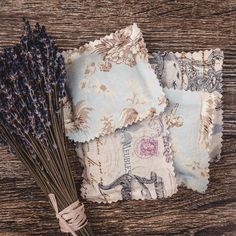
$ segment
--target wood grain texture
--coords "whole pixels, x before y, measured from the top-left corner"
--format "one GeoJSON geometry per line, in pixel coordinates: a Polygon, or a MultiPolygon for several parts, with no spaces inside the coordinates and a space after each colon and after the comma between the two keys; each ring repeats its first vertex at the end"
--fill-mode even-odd
{"type": "MultiPolygon", "coordinates": [[[[204,195],[182,188],[173,197],[164,200],[119,202],[108,205],[85,202],[88,217],[97,236],[119,235],[124,236],[175,235],[218,236],[223,235],[232,236],[236,234],[236,131],[236,0],[230,0],[200,0],[150,0],[118,0],[114,1],[106,0],[97,1],[83,0],[0,0],[0,49],[17,42],[22,32],[22,24],[21,17],[27,16],[33,24],[37,21],[46,25],[48,30],[56,39],[59,47],[66,49],[78,47],[88,41],[96,39],[116,30],[136,22],[142,30],[149,52],[161,50],[183,51],[214,48],[218,47],[224,50],[225,56],[223,74],[224,96],[223,100],[224,108],[224,135],[222,159],[217,163],[211,164],[209,188],[204,195]]],[[[58,224],[47,200],[23,166],[15,157],[9,154],[4,149],[0,149],[0,236],[20,236],[41,235],[45,236],[62,235],[58,229],[58,224]]],[[[69,153],[77,184],[79,189],[81,169],[72,144],[70,144],[69,153]]]]}

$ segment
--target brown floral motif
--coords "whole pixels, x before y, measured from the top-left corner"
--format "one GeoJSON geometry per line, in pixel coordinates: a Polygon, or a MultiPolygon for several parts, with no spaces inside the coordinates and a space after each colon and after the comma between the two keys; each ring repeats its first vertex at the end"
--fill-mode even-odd
{"type": "Polygon", "coordinates": [[[183,118],[180,116],[176,116],[176,114],[179,104],[177,104],[179,103],[175,104],[174,108],[171,110],[170,115],[165,115],[165,117],[168,128],[179,127],[183,126],[184,122],[183,118]]]}
{"type": "MultiPolygon", "coordinates": [[[[129,125],[137,121],[138,120],[139,114],[137,110],[136,111],[135,106],[145,104],[145,101],[140,100],[140,97],[135,94],[135,92],[132,96],[127,98],[126,101],[130,103],[131,104],[130,107],[127,107],[123,109],[121,114],[121,118],[123,121],[124,126],[129,125]]],[[[149,112],[149,116],[153,116],[156,112],[156,109],[154,108],[150,108],[149,112]]]]}
{"type": "Polygon", "coordinates": [[[205,141],[210,139],[208,137],[210,133],[211,132],[209,127],[211,127],[213,123],[212,117],[208,116],[206,116],[200,115],[201,127],[200,132],[199,143],[202,144],[204,144],[202,145],[206,147],[204,148],[208,148],[210,143],[208,142],[205,141]]]}
{"type": "Polygon", "coordinates": [[[153,117],[156,113],[157,112],[155,108],[151,107],[153,108],[150,108],[148,117],[153,117]]]}
{"type": "Polygon", "coordinates": [[[165,96],[163,94],[160,98],[159,96],[157,103],[158,101],[158,105],[167,104],[167,100],[165,96]]]}
{"type": "Polygon", "coordinates": [[[96,72],[96,66],[94,62],[90,63],[92,64],[86,66],[84,73],[85,78],[88,78],[89,77],[96,72]]]}
{"type": "Polygon", "coordinates": [[[148,59],[147,49],[140,31],[139,30],[136,36],[135,34],[135,38],[132,38],[133,31],[136,29],[134,25],[132,26],[126,28],[126,29],[118,31],[102,39],[94,46],[95,48],[94,52],[99,53],[97,54],[103,55],[103,59],[106,63],[111,62],[118,63],[116,64],[124,63],[129,66],[132,67],[136,64],[136,60],[137,56],[143,57],[147,59],[148,59]]]}
{"type": "Polygon", "coordinates": [[[112,132],[113,131],[113,127],[112,125],[113,121],[112,116],[108,116],[110,117],[103,117],[101,120],[101,121],[103,125],[102,130],[102,134],[107,134],[112,132]]]}
{"type": "Polygon", "coordinates": [[[124,108],[122,112],[122,115],[121,116],[124,121],[123,123],[125,126],[133,123],[136,121],[137,121],[138,116],[138,112],[133,108],[124,108]]]}
{"type": "Polygon", "coordinates": [[[73,124],[73,117],[72,113],[71,102],[69,98],[67,97],[65,97],[63,103],[64,118],[65,128],[66,133],[73,129],[74,125],[73,124]]]}
{"type": "Polygon", "coordinates": [[[205,147],[205,148],[209,148],[210,143],[209,138],[211,135],[212,130],[213,122],[215,111],[218,102],[219,104],[220,100],[220,97],[214,95],[216,94],[212,93],[203,96],[203,102],[202,109],[200,117],[200,128],[199,143],[205,147]]]}
{"type": "Polygon", "coordinates": [[[70,118],[67,114],[67,120],[65,120],[66,133],[67,132],[77,132],[83,130],[84,132],[87,128],[88,130],[88,124],[89,114],[93,109],[94,108],[87,107],[84,100],[77,102],[73,110],[70,115],[70,118]]]}
{"type": "Polygon", "coordinates": [[[102,84],[101,84],[99,88],[100,90],[104,92],[104,91],[108,90],[107,89],[106,85],[102,84]]]}
{"type": "Polygon", "coordinates": [[[106,61],[101,63],[100,62],[99,67],[100,71],[107,72],[109,72],[112,67],[112,64],[110,62],[106,61]]]}

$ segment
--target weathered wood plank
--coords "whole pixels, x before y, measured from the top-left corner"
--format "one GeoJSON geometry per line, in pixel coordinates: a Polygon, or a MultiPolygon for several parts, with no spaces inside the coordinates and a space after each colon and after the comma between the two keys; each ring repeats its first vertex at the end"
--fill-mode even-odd
{"type": "MultiPolygon", "coordinates": [[[[236,74],[236,0],[197,1],[159,0],[133,0],[129,1],[123,0],[112,1],[106,0],[98,1],[82,0],[50,0],[46,1],[34,0],[0,0],[0,48],[16,43],[22,32],[22,26],[21,17],[25,16],[29,18],[32,23],[38,21],[47,26],[48,30],[57,40],[59,48],[66,49],[77,47],[90,40],[96,39],[135,22],[142,28],[149,51],[165,50],[182,51],[214,48],[219,47],[225,51],[225,62],[223,71],[224,87],[224,137],[222,159],[217,163],[211,165],[209,189],[204,195],[182,188],[173,197],[164,200],[119,202],[108,205],[85,202],[89,218],[93,228],[97,235],[138,235],[142,236],[151,235],[207,235],[211,236],[236,234],[236,182],[236,74]]],[[[57,222],[47,200],[36,185],[23,166],[15,157],[0,148],[0,236],[60,235],[57,222]]],[[[76,178],[77,185],[79,188],[81,169],[72,144],[68,150],[76,178]]]]}

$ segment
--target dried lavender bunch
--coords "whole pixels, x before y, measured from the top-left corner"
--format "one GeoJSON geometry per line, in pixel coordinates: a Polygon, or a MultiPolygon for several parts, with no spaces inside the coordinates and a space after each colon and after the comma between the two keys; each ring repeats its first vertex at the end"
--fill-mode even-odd
{"type": "Polygon", "coordinates": [[[79,203],[76,189],[66,152],[66,145],[63,115],[63,99],[65,95],[65,86],[66,74],[65,65],[63,57],[59,54],[54,41],[46,32],[45,27],[41,26],[37,23],[34,29],[31,29],[29,22],[24,19],[25,31],[19,43],[13,47],[6,48],[0,56],[0,122],[1,142],[8,144],[13,151],[22,161],[29,170],[40,187],[49,197],[57,215],[62,231],[76,235],[93,235],[85,217],[78,217],[74,211],[74,208],[83,213],[83,206],[79,203]],[[60,212],[69,206],[72,206],[72,209],[66,210],[75,215],[75,219],[69,219],[63,216],[69,212],[61,215],[57,211],[58,206],[60,212]],[[75,230],[69,221],[74,221],[73,224],[77,225],[75,230]]]}

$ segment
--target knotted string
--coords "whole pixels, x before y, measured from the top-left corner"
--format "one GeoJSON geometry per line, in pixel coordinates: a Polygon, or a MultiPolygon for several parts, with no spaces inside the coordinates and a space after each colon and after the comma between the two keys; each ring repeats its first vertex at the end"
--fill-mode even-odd
{"type": "Polygon", "coordinates": [[[84,227],[87,223],[84,206],[83,204],[80,204],[79,200],[76,201],[60,212],[59,213],[57,202],[54,194],[48,194],[49,198],[54,209],[56,214],[56,217],[59,221],[60,228],[61,232],[66,233],[70,233],[74,236],[77,236],[76,231],[84,227]]]}

